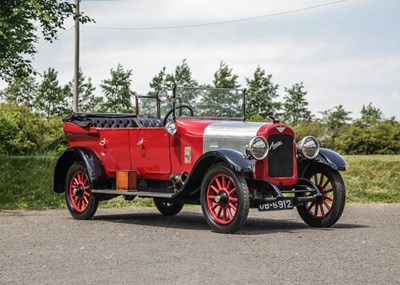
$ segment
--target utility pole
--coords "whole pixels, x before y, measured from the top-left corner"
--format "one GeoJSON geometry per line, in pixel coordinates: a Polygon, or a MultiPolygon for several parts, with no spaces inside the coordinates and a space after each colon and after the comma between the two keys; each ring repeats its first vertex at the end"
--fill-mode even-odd
{"type": "Polygon", "coordinates": [[[79,87],[79,45],[80,47],[79,41],[80,37],[79,30],[79,18],[80,10],[79,6],[80,4],[80,0],[75,0],[76,9],[75,16],[75,56],[74,77],[74,85],[73,108],[73,112],[77,112],[79,111],[78,107],[79,87]]]}

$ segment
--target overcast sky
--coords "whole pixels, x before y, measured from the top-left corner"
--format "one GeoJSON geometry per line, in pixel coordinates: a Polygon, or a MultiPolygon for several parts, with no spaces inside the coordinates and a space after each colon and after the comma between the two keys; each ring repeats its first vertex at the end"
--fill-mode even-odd
{"type": "MultiPolygon", "coordinates": [[[[95,24],[84,25],[81,29],[81,66],[85,76],[90,76],[97,87],[96,93],[100,95],[100,81],[110,77],[110,69],[121,63],[125,69],[133,69],[132,90],[145,95],[149,90],[149,83],[164,65],[169,73],[186,58],[192,72],[192,77],[200,83],[211,83],[215,72],[223,59],[240,78],[240,83],[245,87],[245,78],[251,78],[258,64],[272,76],[272,81],[280,86],[281,99],[284,93],[283,88],[303,81],[311,111],[315,114],[341,104],[358,118],[362,105],[370,102],[384,112],[385,117],[395,116],[400,120],[400,0],[355,0],[341,1],[319,0],[290,0],[276,1],[254,0],[199,0],[195,1],[183,0],[83,0],[80,7],[83,12],[96,20],[95,24]],[[202,25],[245,18],[256,19],[213,25],[202,25]],[[184,28],[168,28],[166,27],[200,25],[184,28]],[[165,29],[146,29],[164,26],[165,29]]],[[[52,44],[40,43],[34,62],[34,67],[41,72],[53,66],[59,73],[60,82],[64,84],[73,78],[74,50],[74,31],[72,22],[68,22],[58,41],[52,44]]]]}

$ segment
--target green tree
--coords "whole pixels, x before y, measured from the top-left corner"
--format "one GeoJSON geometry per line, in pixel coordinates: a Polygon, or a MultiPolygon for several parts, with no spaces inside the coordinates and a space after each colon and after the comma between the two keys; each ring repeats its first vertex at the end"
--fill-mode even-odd
{"type": "MultiPolygon", "coordinates": [[[[79,71],[79,80],[78,91],[79,95],[78,100],[78,107],[80,112],[101,112],[103,107],[104,103],[103,97],[95,96],[94,92],[96,89],[92,82],[91,77],[86,78],[83,73],[81,69],[79,71]]],[[[72,79],[65,88],[68,93],[68,97],[72,99],[73,95],[74,82],[72,79]]]]}
{"type": "Polygon", "coordinates": [[[5,89],[0,92],[0,99],[6,102],[11,103],[15,103],[20,105],[22,104],[32,109],[34,105],[34,101],[37,96],[38,89],[38,85],[34,76],[30,76],[23,78],[13,78],[5,89]]]}
{"type": "MultiPolygon", "coordinates": [[[[1,2],[0,13],[0,78],[9,82],[14,78],[22,78],[35,73],[31,64],[31,58],[37,53],[37,49],[36,45],[39,39],[41,33],[45,41],[51,42],[57,39],[58,30],[63,28],[64,23],[67,18],[74,15],[74,9],[75,5],[67,1],[53,0],[18,0],[12,1],[6,0],[1,2]]],[[[92,20],[81,13],[79,20],[82,24],[92,20]]]]}
{"type": "Polygon", "coordinates": [[[40,113],[44,114],[46,118],[50,118],[58,116],[64,116],[68,111],[68,95],[63,88],[59,85],[58,76],[58,72],[53,68],[49,68],[48,71],[43,73],[43,79],[41,83],[38,88],[38,93],[37,97],[35,101],[35,107],[40,113]]]}
{"type": "Polygon", "coordinates": [[[155,96],[157,93],[158,92],[162,90],[171,90],[173,87],[167,79],[168,75],[166,72],[166,67],[164,66],[158,74],[154,76],[149,84],[149,85],[152,90],[146,95],[151,96],[155,96]]]}
{"type": "Polygon", "coordinates": [[[339,130],[340,129],[351,121],[352,119],[350,116],[351,112],[344,109],[343,105],[339,105],[332,108],[321,112],[322,116],[322,121],[326,124],[330,131],[332,131],[334,135],[335,136],[339,130]]]}
{"type": "Polygon", "coordinates": [[[236,89],[241,86],[238,83],[238,75],[234,74],[232,69],[221,60],[218,70],[214,73],[213,86],[218,89],[206,90],[201,95],[201,101],[199,105],[199,115],[206,117],[222,117],[239,118],[243,117],[243,91],[236,89]]]}
{"type": "Polygon", "coordinates": [[[280,109],[280,103],[272,101],[279,96],[277,92],[278,88],[278,84],[273,84],[271,80],[272,76],[271,74],[266,75],[266,72],[259,65],[255,71],[252,79],[246,78],[247,85],[246,104],[246,116],[249,117],[253,116],[257,114],[264,118],[268,117],[268,115],[272,114],[280,109]]]}
{"type": "Polygon", "coordinates": [[[284,113],[283,117],[285,121],[291,123],[295,123],[301,121],[311,121],[313,117],[312,113],[308,108],[308,103],[305,97],[307,95],[307,91],[304,90],[303,82],[294,84],[292,87],[284,89],[287,94],[284,97],[283,109],[284,113]]]}
{"type": "Polygon", "coordinates": [[[238,76],[239,75],[233,74],[233,69],[228,66],[227,64],[222,61],[220,63],[219,69],[215,72],[214,77],[213,83],[215,88],[239,88],[240,86],[237,81],[238,80],[238,76]]]}
{"type": "Polygon", "coordinates": [[[378,122],[381,122],[383,119],[383,114],[381,110],[379,108],[373,107],[371,101],[366,107],[364,104],[361,110],[361,122],[367,126],[370,126],[378,122]]]}
{"type": "Polygon", "coordinates": [[[104,111],[109,112],[121,112],[125,113],[128,112],[132,112],[133,108],[131,98],[131,90],[130,90],[132,70],[124,70],[121,64],[118,64],[117,69],[111,69],[111,78],[102,81],[101,87],[106,99],[103,107],[104,111]]]}

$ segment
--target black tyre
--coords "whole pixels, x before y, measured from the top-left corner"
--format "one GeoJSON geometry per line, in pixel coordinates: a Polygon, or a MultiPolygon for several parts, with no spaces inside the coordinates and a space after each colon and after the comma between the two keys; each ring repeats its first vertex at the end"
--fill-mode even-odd
{"type": "Polygon", "coordinates": [[[85,164],[82,162],[77,162],[72,165],[68,171],[66,178],[65,191],[66,201],[69,211],[74,218],[80,220],[84,220],[91,219],[95,213],[97,209],[99,200],[91,193],[92,187],[85,164]]]}
{"type": "Polygon", "coordinates": [[[345,185],[340,173],[325,165],[319,164],[312,166],[306,171],[305,178],[310,180],[319,188],[323,195],[322,200],[314,202],[309,202],[303,205],[297,207],[298,213],[305,223],[312,227],[329,227],[335,224],[341,216],[345,206],[346,194],[345,185]]]}
{"type": "Polygon", "coordinates": [[[162,201],[155,198],[154,199],[154,203],[157,208],[162,215],[169,216],[173,216],[179,213],[182,209],[184,205],[183,203],[175,201],[171,202],[162,201]]]}
{"type": "Polygon", "coordinates": [[[218,163],[211,167],[207,172],[203,178],[201,186],[201,204],[203,213],[207,222],[216,232],[225,233],[234,233],[239,230],[246,220],[249,212],[250,203],[249,196],[249,192],[247,184],[243,174],[234,172],[231,168],[222,163],[218,163]]]}

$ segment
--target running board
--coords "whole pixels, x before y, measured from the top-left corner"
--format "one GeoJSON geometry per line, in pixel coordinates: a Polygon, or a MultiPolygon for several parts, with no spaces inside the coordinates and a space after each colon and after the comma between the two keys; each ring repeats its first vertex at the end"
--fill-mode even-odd
{"type": "Polygon", "coordinates": [[[166,198],[172,198],[174,197],[176,193],[164,193],[156,192],[136,191],[120,191],[105,189],[93,189],[90,191],[94,194],[105,194],[116,195],[135,196],[147,197],[166,198]]]}

